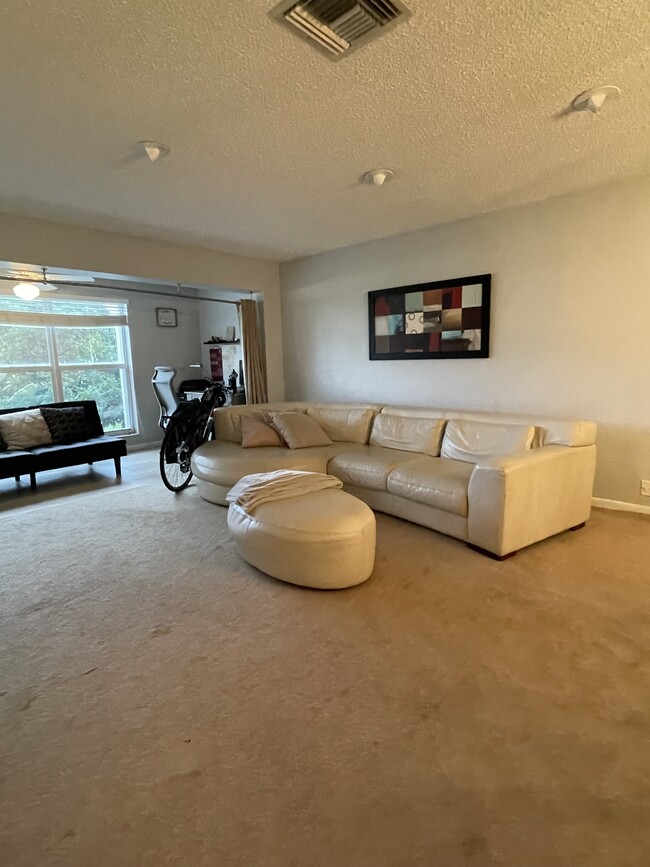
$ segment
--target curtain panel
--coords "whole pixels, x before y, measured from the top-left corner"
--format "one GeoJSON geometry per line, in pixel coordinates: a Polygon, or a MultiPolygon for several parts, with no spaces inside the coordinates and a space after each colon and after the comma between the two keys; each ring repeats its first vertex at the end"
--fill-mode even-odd
{"type": "Polygon", "coordinates": [[[254,300],[241,300],[240,308],[246,399],[248,404],[266,403],[268,399],[266,365],[262,345],[258,319],[257,304],[254,300]]]}

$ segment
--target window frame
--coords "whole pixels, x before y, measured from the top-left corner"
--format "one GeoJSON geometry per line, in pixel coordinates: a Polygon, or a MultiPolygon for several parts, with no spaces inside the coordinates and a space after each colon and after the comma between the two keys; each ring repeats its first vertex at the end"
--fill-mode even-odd
{"type": "MultiPolygon", "coordinates": [[[[0,364],[0,373],[28,373],[49,372],[52,384],[53,402],[65,402],[62,373],[69,371],[86,370],[118,370],[124,401],[125,419],[126,427],[116,430],[106,431],[106,435],[113,436],[137,435],[139,431],[137,422],[138,416],[136,401],[127,302],[120,302],[127,310],[127,323],[120,325],[99,325],[90,327],[116,329],[118,360],[107,362],[93,362],[61,363],[59,359],[56,335],[56,329],[82,327],[73,325],[52,325],[42,324],[30,326],[12,325],[0,322],[0,335],[2,327],[21,327],[44,328],[49,362],[37,364],[20,364],[12,365],[0,364]]],[[[80,298],[65,298],[57,297],[57,301],[80,302],[80,298]]],[[[111,303],[104,299],[84,299],[91,303],[111,303]]]]}

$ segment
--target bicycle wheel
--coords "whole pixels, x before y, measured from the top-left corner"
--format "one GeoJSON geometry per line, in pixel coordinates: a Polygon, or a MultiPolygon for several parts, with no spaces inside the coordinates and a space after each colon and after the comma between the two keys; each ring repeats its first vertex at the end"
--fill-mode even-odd
{"type": "Polygon", "coordinates": [[[188,486],[192,478],[191,461],[192,449],[185,424],[170,424],[164,436],[160,452],[159,464],[161,477],[166,487],[173,492],[179,492],[188,486]]]}

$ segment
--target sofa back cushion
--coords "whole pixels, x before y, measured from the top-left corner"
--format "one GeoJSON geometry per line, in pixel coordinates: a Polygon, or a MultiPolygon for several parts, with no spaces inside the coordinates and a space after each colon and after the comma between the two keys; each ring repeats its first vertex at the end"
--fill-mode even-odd
{"type": "Polygon", "coordinates": [[[495,413],[477,410],[464,410],[417,406],[386,405],[381,413],[411,417],[442,417],[455,420],[460,419],[498,425],[534,425],[536,429],[533,449],[547,445],[563,445],[573,447],[589,446],[595,443],[597,431],[596,423],[586,420],[576,420],[530,415],[495,413]]]}
{"type": "Polygon", "coordinates": [[[363,444],[367,444],[374,415],[372,408],[354,407],[338,407],[314,406],[307,409],[307,414],[315,420],[333,442],[347,442],[363,444]]]}
{"type": "Polygon", "coordinates": [[[330,445],[332,441],[313,418],[309,417],[306,413],[296,412],[270,412],[271,423],[289,447],[293,449],[330,445]]]}
{"type": "Polygon", "coordinates": [[[6,444],[8,451],[23,450],[39,446],[51,445],[53,440],[43,415],[39,409],[31,409],[0,415],[0,434],[6,444]]]}
{"type": "Polygon", "coordinates": [[[523,452],[531,448],[535,434],[535,425],[503,424],[494,424],[463,419],[453,419],[447,422],[441,450],[441,457],[473,463],[484,457],[501,457],[523,452]]]}
{"type": "Polygon", "coordinates": [[[374,420],[370,437],[370,444],[406,451],[419,453],[435,457],[440,456],[440,446],[445,423],[443,418],[425,418],[411,417],[381,413],[374,420]]]}
{"type": "Polygon", "coordinates": [[[42,406],[40,409],[55,444],[69,444],[86,440],[93,436],[93,432],[88,422],[85,408],[81,406],[59,407],[42,406]]]}

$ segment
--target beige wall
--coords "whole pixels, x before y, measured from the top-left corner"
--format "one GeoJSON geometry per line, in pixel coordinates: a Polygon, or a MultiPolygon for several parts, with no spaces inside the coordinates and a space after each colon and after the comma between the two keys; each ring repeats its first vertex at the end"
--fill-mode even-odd
{"type": "Polygon", "coordinates": [[[598,464],[595,496],[648,506],[650,500],[639,495],[639,479],[650,477],[650,181],[637,179],[595,190],[302,259],[281,266],[287,399],[358,400],[539,413],[593,418],[600,423],[598,464]],[[367,294],[369,290],[487,272],[493,275],[491,358],[470,360],[368,361],[367,294]]]}
{"type": "Polygon", "coordinates": [[[280,295],[278,263],[270,261],[224,254],[204,248],[174,244],[127,236],[46,221],[34,220],[0,213],[0,260],[110,273],[136,277],[207,285],[262,293],[264,301],[267,359],[270,400],[281,400],[284,394],[280,295]]]}

